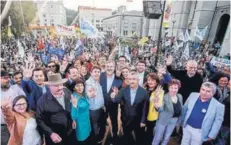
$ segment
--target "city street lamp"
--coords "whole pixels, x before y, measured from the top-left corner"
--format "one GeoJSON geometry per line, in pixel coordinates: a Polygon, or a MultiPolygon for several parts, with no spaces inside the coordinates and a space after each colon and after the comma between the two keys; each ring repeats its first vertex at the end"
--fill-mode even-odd
{"type": "Polygon", "coordinates": [[[173,31],[174,25],[176,21],[174,20],[171,22],[173,23],[172,28],[172,38],[173,36],[173,31]]]}

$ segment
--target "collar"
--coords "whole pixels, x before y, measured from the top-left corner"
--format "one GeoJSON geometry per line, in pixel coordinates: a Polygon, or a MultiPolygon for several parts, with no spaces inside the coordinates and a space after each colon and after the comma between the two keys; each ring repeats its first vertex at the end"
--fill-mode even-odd
{"type": "Polygon", "coordinates": [[[137,91],[139,86],[138,86],[134,89],[133,90],[130,86],[130,90],[136,92],[137,91]]]}

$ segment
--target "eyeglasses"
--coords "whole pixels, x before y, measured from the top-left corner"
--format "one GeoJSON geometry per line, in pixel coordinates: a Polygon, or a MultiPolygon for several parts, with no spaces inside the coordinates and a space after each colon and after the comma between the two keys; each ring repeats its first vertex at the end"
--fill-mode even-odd
{"type": "Polygon", "coordinates": [[[54,65],[50,66],[47,67],[50,68],[55,67],[55,65],[54,65]]]}
{"type": "Polygon", "coordinates": [[[23,103],[19,104],[16,104],[15,107],[23,107],[27,105],[27,103],[23,103]]]}

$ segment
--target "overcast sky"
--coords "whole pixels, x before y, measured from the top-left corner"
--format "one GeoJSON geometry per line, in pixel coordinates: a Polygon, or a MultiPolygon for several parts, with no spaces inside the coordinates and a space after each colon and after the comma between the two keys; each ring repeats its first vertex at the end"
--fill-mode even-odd
{"type": "Polygon", "coordinates": [[[135,10],[142,11],[143,9],[143,3],[142,5],[143,0],[133,0],[133,2],[127,2],[127,0],[63,0],[64,5],[65,7],[70,9],[78,11],[77,10],[79,5],[84,6],[94,6],[100,8],[112,8],[110,9],[115,10],[121,5],[125,5],[127,6],[127,10],[135,10]]]}

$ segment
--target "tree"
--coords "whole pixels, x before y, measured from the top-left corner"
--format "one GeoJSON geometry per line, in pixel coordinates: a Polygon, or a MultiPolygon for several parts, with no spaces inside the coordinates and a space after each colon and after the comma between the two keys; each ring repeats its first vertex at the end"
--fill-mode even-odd
{"type": "Polygon", "coordinates": [[[66,11],[67,25],[71,25],[72,22],[77,15],[77,12],[73,10],[65,8],[66,10],[66,11]]]}
{"type": "MultiPolygon", "coordinates": [[[[4,19],[2,23],[2,29],[6,29],[8,26],[8,16],[12,17],[11,18],[12,23],[11,30],[12,28],[12,33],[17,37],[21,35],[24,32],[26,32],[28,24],[32,21],[35,16],[36,10],[36,4],[32,1],[13,1],[10,7],[10,9],[7,15],[7,18],[4,19]],[[24,19],[24,24],[23,21],[23,17],[24,19]],[[22,6],[22,11],[21,9],[22,6]],[[22,14],[23,12],[23,16],[22,14]]],[[[1,1],[1,4],[6,4],[3,2],[1,1]]],[[[1,36],[5,36],[2,34],[1,32],[1,36]]]]}

